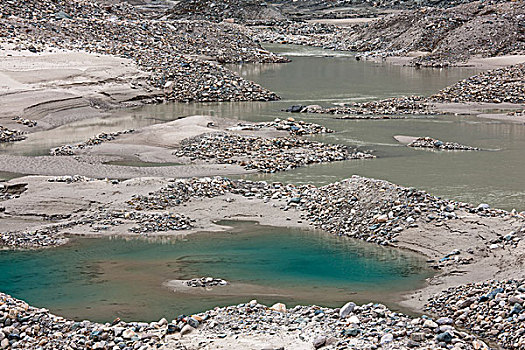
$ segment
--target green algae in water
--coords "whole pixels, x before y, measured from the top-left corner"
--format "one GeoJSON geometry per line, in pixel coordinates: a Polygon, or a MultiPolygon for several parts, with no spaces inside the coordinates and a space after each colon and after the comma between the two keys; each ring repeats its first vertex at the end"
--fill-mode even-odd
{"type": "Polygon", "coordinates": [[[176,315],[199,312],[210,308],[246,302],[254,298],[263,303],[284,302],[288,305],[313,304],[337,307],[349,300],[360,302],[378,301],[387,302],[394,300],[404,291],[417,288],[430,273],[421,257],[407,253],[313,231],[268,227],[246,222],[235,222],[230,232],[197,234],[177,239],[78,239],[68,246],[38,251],[0,251],[0,290],[40,307],[45,307],[58,314],[79,320],[87,318],[98,321],[112,321],[116,316],[128,320],[159,320],[162,316],[172,320],[176,315]],[[166,281],[192,278],[210,276],[226,279],[232,283],[228,288],[215,288],[211,291],[198,288],[175,292],[166,286],[166,281]]]}

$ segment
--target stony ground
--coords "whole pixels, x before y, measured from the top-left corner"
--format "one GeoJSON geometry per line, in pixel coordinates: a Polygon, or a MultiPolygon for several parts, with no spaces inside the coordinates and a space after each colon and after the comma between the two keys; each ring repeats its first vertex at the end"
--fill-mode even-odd
{"type": "Polygon", "coordinates": [[[180,2],[167,12],[167,19],[200,19],[212,21],[234,20],[243,23],[248,22],[271,21],[283,21],[285,17],[276,6],[272,6],[267,2],[260,0],[224,0],[220,1],[200,0],[191,0],[180,2]]]}
{"type": "Polygon", "coordinates": [[[221,343],[228,342],[229,348],[250,348],[254,347],[276,349],[284,347],[245,342],[242,338],[250,336],[273,337],[279,335],[281,344],[292,341],[292,349],[344,349],[350,347],[357,349],[368,349],[372,347],[401,348],[449,349],[453,343],[454,349],[489,349],[483,342],[468,334],[451,327],[451,318],[441,318],[434,321],[430,317],[414,318],[392,311],[380,304],[370,304],[358,306],[350,302],[338,310],[313,306],[298,306],[288,311],[284,304],[276,304],[270,307],[259,304],[254,300],[249,303],[225,308],[218,308],[200,314],[174,316],[171,322],[165,319],[150,323],[138,322],[124,322],[117,319],[111,323],[102,324],[86,321],[78,322],[53,315],[47,310],[34,307],[0,292],[0,348],[5,349],[129,349],[221,349],[221,343]]]}
{"type": "Polygon", "coordinates": [[[339,50],[361,52],[361,57],[373,56],[377,57],[398,56],[405,56],[412,52],[419,52],[420,57],[412,59],[412,65],[439,67],[452,65],[463,62],[476,55],[487,57],[525,53],[523,25],[525,6],[522,1],[493,3],[473,2],[446,9],[438,8],[422,8],[394,13],[370,22],[353,24],[342,27],[326,24],[315,24],[295,22],[288,22],[268,28],[254,30],[257,38],[262,41],[308,45],[339,50]]]}
{"type": "Polygon", "coordinates": [[[225,68],[208,60],[223,62],[287,62],[285,58],[272,54],[264,49],[240,32],[236,25],[227,23],[217,24],[204,21],[181,22],[173,21],[167,22],[141,18],[139,13],[131,8],[127,17],[90,1],[77,2],[73,8],[63,3],[50,0],[46,2],[34,1],[23,7],[13,6],[9,3],[0,3],[0,39],[5,42],[19,44],[19,48],[37,52],[49,47],[77,50],[113,55],[132,59],[150,75],[149,82],[152,87],[165,89],[165,99],[179,101],[217,101],[276,100],[277,96],[254,83],[247,81],[225,68]],[[34,10],[31,15],[27,15],[27,7],[34,10]],[[92,15],[92,7],[100,9],[92,15]],[[53,14],[53,8],[62,10],[53,14]],[[207,60],[198,59],[204,56],[207,60]],[[63,12],[67,14],[58,16],[63,12]]]}
{"type": "Polygon", "coordinates": [[[525,330],[524,326],[525,318],[525,280],[491,280],[484,282],[474,283],[450,288],[434,296],[428,301],[426,310],[435,314],[445,315],[454,320],[454,325],[464,328],[473,334],[490,340],[506,349],[525,349],[525,330]]]}
{"type": "Polygon", "coordinates": [[[478,102],[501,103],[505,102],[519,104],[525,103],[525,63],[480,73],[450,86],[431,96],[429,101],[434,102],[478,102]]]}

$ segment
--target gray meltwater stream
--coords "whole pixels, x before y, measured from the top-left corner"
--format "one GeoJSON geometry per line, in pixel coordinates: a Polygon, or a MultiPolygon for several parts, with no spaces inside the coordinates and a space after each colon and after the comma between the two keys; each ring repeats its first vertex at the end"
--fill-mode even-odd
{"type": "Polygon", "coordinates": [[[263,303],[314,304],[338,307],[350,300],[358,302],[380,301],[386,303],[400,297],[400,293],[419,287],[430,273],[421,257],[393,249],[380,247],[345,238],[340,238],[323,233],[261,226],[248,222],[224,222],[233,228],[226,233],[199,233],[183,239],[162,240],[93,238],[76,240],[68,246],[37,251],[0,251],[0,290],[25,300],[33,305],[49,308],[53,312],[79,320],[111,321],[117,317],[127,320],[159,320],[162,316],[172,320],[177,315],[199,312],[215,307],[247,302],[254,298],[263,303]],[[171,290],[165,283],[170,280],[189,279],[202,276],[211,276],[231,281],[231,286],[217,287],[210,291],[200,288],[178,291],[171,290]]]}
{"type": "MultiPolygon", "coordinates": [[[[523,125],[466,117],[440,116],[420,117],[398,120],[336,120],[328,116],[293,114],[296,118],[319,123],[336,130],[337,133],[314,138],[322,141],[346,144],[375,152],[379,159],[363,161],[354,161],[307,167],[273,175],[248,176],[249,178],[322,185],[349,177],[354,174],[387,180],[400,185],[418,187],[436,195],[477,204],[483,201],[497,208],[525,210],[525,163],[521,154],[525,146],[525,129],[523,125]],[[453,141],[489,150],[481,152],[435,152],[413,149],[400,145],[393,139],[393,135],[429,136],[446,141],[453,141]]],[[[313,104],[330,105],[337,102],[362,101],[412,94],[429,95],[448,85],[476,73],[473,69],[417,69],[381,63],[356,61],[351,54],[306,47],[271,45],[269,49],[289,56],[294,62],[287,64],[249,64],[229,66],[240,74],[278,93],[284,99],[277,102],[186,104],[169,104],[148,106],[131,111],[122,111],[106,118],[93,119],[75,123],[49,131],[30,135],[27,141],[1,146],[0,151],[15,154],[47,154],[49,149],[62,144],[82,141],[100,132],[107,132],[140,127],[198,114],[213,115],[244,120],[261,121],[292,116],[282,110],[294,104],[313,104]]]]}

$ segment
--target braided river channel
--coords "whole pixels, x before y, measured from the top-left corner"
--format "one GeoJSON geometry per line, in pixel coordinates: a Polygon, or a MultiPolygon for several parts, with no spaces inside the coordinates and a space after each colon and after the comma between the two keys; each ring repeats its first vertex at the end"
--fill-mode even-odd
{"type": "MultiPolygon", "coordinates": [[[[200,233],[176,239],[76,239],[66,246],[38,251],[0,251],[0,290],[61,315],[76,319],[111,321],[117,317],[127,320],[156,320],[205,310],[213,307],[247,302],[254,298],[263,303],[312,304],[337,307],[350,300],[359,302],[380,301],[394,308],[402,293],[421,287],[426,278],[432,275],[422,257],[401,251],[328,235],[322,232],[262,226],[252,222],[223,222],[231,228],[222,233],[200,233]],[[168,281],[210,276],[228,280],[230,285],[208,291],[201,288],[174,290],[168,281]]],[[[387,180],[400,185],[416,187],[437,195],[476,204],[483,202],[499,208],[525,210],[525,164],[520,150],[525,149],[525,128],[521,125],[463,116],[419,116],[393,120],[339,120],[320,115],[294,114],[295,118],[324,125],[337,132],[311,138],[332,143],[348,144],[363,150],[371,150],[378,158],[373,160],[345,162],[300,168],[292,171],[269,175],[248,175],[249,179],[322,185],[350,177],[354,174],[387,180]],[[483,148],[482,152],[436,152],[411,149],[396,142],[394,135],[426,136],[483,148]]],[[[271,45],[268,49],[289,56],[294,62],[286,64],[228,66],[244,76],[283,96],[281,101],[261,103],[172,104],[148,106],[116,113],[108,118],[87,120],[28,136],[27,140],[2,147],[0,153],[38,155],[47,154],[50,147],[82,141],[100,132],[109,132],[155,124],[197,114],[206,114],[251,121],[264,121],[292,116],[282,111],[292,105],[320,104],[326,106],[339,102],[364,101],[411,94],[428,95],[477,72],[472,69],[418,69],[387,64],[358,61],[350,54],[300,47],[271,45]]]]}

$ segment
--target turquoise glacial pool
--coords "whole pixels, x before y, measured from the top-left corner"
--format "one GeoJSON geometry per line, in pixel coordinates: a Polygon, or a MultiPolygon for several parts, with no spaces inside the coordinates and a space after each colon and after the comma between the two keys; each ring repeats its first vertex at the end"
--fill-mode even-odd
{"type": "Polygon", "coordinates": [[[263,303],[283,302],[290,306],[297,304],[313,304],[337,307],[349,300],[360,302],[380,301],[396,308],[395,302],[403,292],[419,287],[431,273],[421,257],[410,253],[329,235],[316,231],[261,226],[252,222],[223,222],[231,228],[222,233],[200,233],[176,239],[79,238],[62,247],[37,251],[0,251],[0,290],[40,307],[46,307],[54,313],[79,320],[88,318],[97,321],[110,321],[117,317],[127,320],[157,320],[163,317],[171,319],[180,314],[194,313],[218,306],[236,304],[255,299],[263,303]],[[210,276],[230,280],[231,286],[208,289],[196,288],[175,291],[167,286],[167,281],[210,276]]]}

